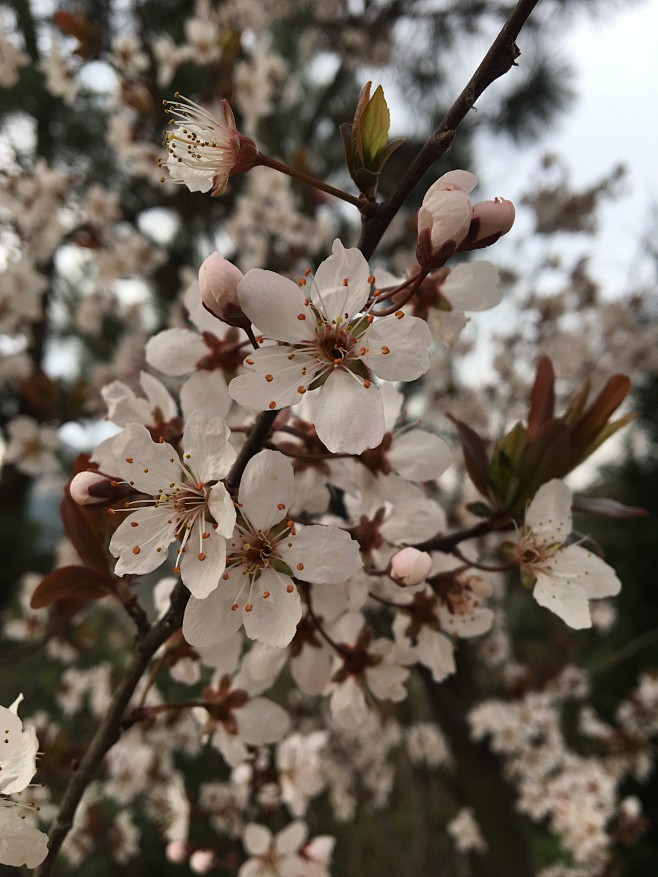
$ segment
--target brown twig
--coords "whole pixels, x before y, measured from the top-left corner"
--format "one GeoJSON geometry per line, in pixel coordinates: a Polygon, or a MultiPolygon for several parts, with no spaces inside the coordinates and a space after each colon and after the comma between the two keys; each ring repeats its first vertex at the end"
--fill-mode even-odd
{"type": "Polygon", "coordinates": [[[226,480],[228,490],[237,490],[243,473],[249,460],[262,449],[272,429],[274,420],[279,412],[278,410],[260,412],[249,434],[247,440],[240,452],[226,480]]]}
{"type": "Polygon", "coordinates": [[[426,171],[447,152],[453,141],[459,125],[488,86],[511,69],[520,53],[515,40],[539,0],[519,0],[479,66],[459,96],[448,111],[439,125],[432,133],[387,199],[379,204],[372,215],[362,217],[362,232],[358,247],[369,260],[390,223],[426,171]]]}
{"type": "Polygon", "coordinates": [[[70,778],[60,804],[59,810],[49,832],[49,850],[47,858],[35,872],[36,877],[46,877],[51,873],[62,844],[71,828],[76,810],[84,792],[96,773],[105,755],[121,734],[122,723],[126,709],[135,690],[156,651],[181,624],[184,611],[190,592],[179,582],[173,590],[169,610],[137,643],[134,655],[115,691],[107,713],[99,725],[77,768],[70,778]]]}

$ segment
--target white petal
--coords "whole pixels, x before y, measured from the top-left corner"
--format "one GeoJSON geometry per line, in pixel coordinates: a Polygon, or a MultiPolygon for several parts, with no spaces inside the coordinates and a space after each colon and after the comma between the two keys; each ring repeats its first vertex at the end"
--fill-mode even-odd
{"type": "Polygon", "coordinates": [[[329,451],[358,454],[365,450],[379,445],[384,435],[385,429],[382,399],[378,389],[372,383],[366,390],[361,380],[341,370],[335,370],[321,388],[314,405],[314,423],[318,435],[329,451]]]}
{"type": "Polygon", "coordinates": [[[20,867],[24,865],[31,869],[38,867],[46,858],[48,851],[48,837],[20,816],[15,807],[8,807],[0,805],[0,864],[12,867],[20,867]]]}
{"type": "Polygon", "coordinates": [[[344,728],[355,728],[364,723],[368,717],[368,712],[363,689],[352,676],[344,682],[336,685],[332,692],[330,702],[330,711],[335,722],[344,728]]]}
{"type": "Polygon", "coordinates": [[[122,382],[114,381],[100,389],[108,410],[108,419],[117,425],[124,427],[133,422],[140,423],[151,423],[153,419],[150,405],[147,400],[137,396],[134,391],[122,382]]]}
{"type": "Polygon", "coordinates": [[[568,545],[556,552],[551,563],[553,575],[577,582],[584,590],[589,599],[604,598],[618,594],[622,585],[615,573],[614,569],[599,557],[583,547],[578,545],[568,545]]]}
{"type": "Polygon", "coordinates": [[[396,422],[400,415],[404,401],[403,394],[396,390],[393,384],[386,382],[381,385],[380,390],[384,407],[386,432],[392,432],[396,422]]]}
{"type": "Polygon", "coordinates": [[[287,711],[274,702],[262,697],[256,697],[249,700],[244,706],[234,711],[239,731],[240,738],[246,743],[252,745],[262,745],[277,742],[284,736],[290,725],[290,719],[287,711]]]}
{"type": "Polygon", "coordinates": [[[335,319],[342,321],[347,320],[362,310],[366,303],[370,292],[368,278],[370,274],[368,264],[361,251],[356,248],[346,249],[338,239],[333,242],[332,255],[321,263],[314,276],[311,296],[329,322],[335,319]],[[344,280],[348,280],[348,284],[344,285],[344,280]]]}
{"type": "Polygon", "coordinates": [[[250,601],[253,608],[249,612],[243,611],[243,620],[246,634],[251,638],[270,646],[283,648],[288,645],[293,638],[302,614],[301,601],[297,589],[288,577],[278,574],[271,570],[266,570],[254,584],[250,601]]]}
{"type": "Polygon", "coordinates": [[[114,571],[116,575],[133,574],[142,575],[154,570],[167,559],[167,549],[175,537],[176,524],[170,508],[150,506],[138,509],[127,517],[113,534],[109,547],[111,553],[119,558],[114,571]]]}
{"type": "Polygon", "coordinates": [[[291,537],[292,547],[285,546],[280,549],[280,556],[290,567],[298,578],[313,583],[339,583],[345,581],[363,566],[358,544],[346,531],[334,526],[313,525],[301,527],[298,531],[297,536],[291,537]]]}
{"type": "Polygon", "coordinates": [[[467,638],[481,635],[489,630],[493,621],[494,613],[486,608],[478,608],[465,614],[452,613],[440,606],[438,613],[443,629],[452,636],[456,638],[467,638]]]}
{"type": "Polygon", "coordinates": [[[273,836],[268,828],[251,822],[245,829],[242,838],[244,847],[250,856],[262,856],[269,851],[273,841],[273,836]]]}
{"type": "Polygon", "coordinates": [[[220,578],[218,587],[204,599],[190,598],[185,610],[182,628],[183,634],[187,642],[194,646],[208,648],[226,640],[242,626],[242,613],[238,610],[231,610],[231,606],[235,604],[243,583],[241,573],[230,570],[225,572],[229,579],[220,578]]]}
{"type": "Polygon", "coordinates": [[[438,477],[450,466],[452,459],[450,448],[444,440],[432,434],[422,430],[411,430],[395,438],[387,456],[391,465],[402,477],[412,481],[425,481],[432,480],[438,477]]]}
{"type": "Polygon", "coordinates": [[[570,534],[572,527],[572,517],[571,513],[572,495],[570,488],[562,481],[558,479],[553,479],[540,487],[538,491],[526,510],[525,521],[525,526],[530,529],[540,545],[549,545],[555,543],[563,543],[570,534]]]}
{"type": "Polygon", "coordinates": [[[443,531],[446,525],[445,513],[436,502],[423,497],[407,499],[395,504],[392,515],[381,525],[380,531],[384,538],[396,545],[407,543],[416,543],[430,538],[437,533],[443,531]]]}
{"type": "Polygon", "coordinates": [[[417,649],[419,660],[431,670],[434,681],[440,682],[457,670],[454,657],[454,647],[450,639],[440,632],[424,626],[419,633],[417,649]]]}
{"type": "Polygon", "coordinates": [[[140,383],[154,416],[153,423],[161,421],[165,422],[177,417],[178,413],[177,405],[169,392],[161,381],[146,372],[142,371],[140,374],[140,383]]]}
{"type": "Polygon", "coordinates": [[[550,610],[560,617],[566,624],[575,629],[581,629],[591,627],[591,619],[587,595],[581,586],[567,580],[562,580],[538,571],[536,575],[537,580],[533,590],[533,596],[539,605],[550,610]]]}
{"type": "Polygon", "coordinates": [[[424,320],[406,315],[400,319],[392,315],[375,321],[361,339],[369,350],[362,358],[363,362],[381,378],[388,381],[413,381],[426,372],[429,367],[429,358],[428,349],[432,340],[429,328],[424,320]]]}
{"type": "Polygon", "coordinates": [[[264,450],[254,456],[246,465],[240,485],[238,499],[243,513],[255,529],[266,531],[283,520],[293,502],[295,489],[293,465],[280,451],[264,450]]]}
{"type": "Polygon", "coordinates": [[[223,483],[219,482],[211,487],[208,496],[208,509],[218,525],[217,529],[217,533],[226,538],[230,538],[233,534],[236,521],[236,511],[232,500],[223,483]]]}
{"type": "Polygon", "coordinates": [[[501,293],[497,286],[499,279],[499,272],[495,265],[487,261],[460,264],[451,270],[449,276],[441,286],[441,292],[453,308],[459,311],[484,311],[497,305],[501,300],[501,293]]]}
{"type": "Polygon", "coordinates": [[[208,354],[208,348],[201,336],[191,330],[179,328],[172,328],[160,332],[148,341],[145,348],[146,360],[152,367],[157,369],[165,374],[174,376],[186,374],[194,371],[198,361],[208,354]]]}
{"type": "Polygon", "coordinates": [[[292,343],[297,343],[314,337],[314,320],[313,313],[307,301],[307,294],[296,283],[273,272],[260,269],[251,269],[237,285],[238,300],[244,312],[258,330],[267,338],[292,343]]]}
{"type": "Polygon", "coordinates": [[[184,459],[196,476],[203,482],[221,479],[227,475],[236,458],[236,451],[229,442],[230,430],[223,418],[215,418],[209,421],[205,413],[198,411],[191,414],[186,423],[183,437],[184,459]]]}
{"type": "Polygon", "coordinates": [[[7,795],[22,791],[31,781],[36,771],[36,755],[38,744],[34,728],[30,727],[23,730],[22,723],[13,709],[0,706],[0,793],[7,795]]]}
{"type": "Polygon", "coordinates": [[[296,684],[306,695],[319,695],[324,692],[330,679],[333,660],[332,653],[326,648],[305,644],[299,658],[293,658],[290,662],[290,668],[291,674],[296,684]]]}
{"type": "Polygon", "coordinates": [[[308,829],[306,823],[301,820],[296,820],[276,834],[275,843],[276,850],[281,854],[288,854],[296,852],[303,846],[308,834],[308,829]]]}
{"type": "Polygon", "coordinates": [[[200,525],[196,522],[185,548],[180,566],[182,580],[193,596],[200,600],[204,599],[218,587],[226,564],[226,539],[211,527],[207,531],[210,535],[205,539],[200,539],[200,525]]]}
{"type": "Polygon", "coordinates": [[[159,496],[168,490],[171,482],[177,482],[182,476],[182,468],[178,454],[168,442],[154,442],[145,426],[137,423],[130,423],[114,440],[112,447],[112,454],[118,473],[138,490],[151,496],[159,496]]]}
{"type": "Polygon", "coordinates": [[[248,357],[247,371],[233,379],[229,385],[229,393],[234,400],[244,407],[259,410],[274,410],[299,403],[305,391],[315,378],[321,367],[317,360],[304,353],[296,352],[287,347],[268,345],[260,348],[248,357]]]}
{"type": "Polygon", "coordinates": [[[225,418],[229,412],[232,404],[232,400],[228,392],[228,387],[222,373],[217,370],[210,371],[201,370],[193,373],[183,385],[180,390],[181,405],[184,416],[188,417],[191,412],[197,409],[201,410],[210,418],[225,418]]]}

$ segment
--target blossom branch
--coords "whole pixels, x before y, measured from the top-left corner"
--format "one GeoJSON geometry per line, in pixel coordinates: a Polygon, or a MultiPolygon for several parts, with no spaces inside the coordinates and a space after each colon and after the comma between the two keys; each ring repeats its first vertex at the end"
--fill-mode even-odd
{"type": "Polygon", "coordinates": [[[36,877],[46,877],[51,873],[63,842],[71,829],[76,809],[87,787],[94,777],[106,754],[120,736],[124,714],[134,692],[156,651],[182,623],[183,614],[190,592],[179,582],[172,593],[170,607],[166,614],[139,639],[132,659],[116,689],[106,714],[98,727],[77,768],[72,775],[62,798],[59,810],[49,832],[49,851],[47,857],[35,873],[36,877]]]}
{"type": "Polygon", "coordinates": [[[366,258],[370,258],[390,223],[426,171],[447,152],[453,141],[459,125],[488,86],[511,69],[520,53],[514,41],[539,0],[519,0],[479,66],[459,96],[448,111],[437,128],[432,133],[387,199],[377,205],[373,214],[363,216],[361,237],[358,245],[366,258]]]}
{"type": "Polygon", "coordinates": [[[272,411],[268,410],[260,413],[256,419],[245,444],[240,452],[236,461],[230,471],[226,481],[227,489],[232,490],[237,490],[244,470],[250,459],[262,449],[272,429],[274,420],[279,412],[276,410],[272,411]]]}
{"type": "Polygon", "coordinates": [[[363,197],[354,196],[319,180],[307,174],[259,152],[254,164],[266,166],[299,180],[310,186],[356,206],[363,215],[371,215],[375,209],[374,205],[363,197]]]}

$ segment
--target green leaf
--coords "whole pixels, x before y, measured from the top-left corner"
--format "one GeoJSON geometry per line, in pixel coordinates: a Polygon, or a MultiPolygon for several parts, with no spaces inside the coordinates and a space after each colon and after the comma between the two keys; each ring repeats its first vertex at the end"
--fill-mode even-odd
{"type": "Polygon", "coordinates": [[[360,136],[365,168],[377,171],[376,163],[379,153],[385,150],[388,140],[388,134],[390,126],[390,113],[384,95],[382,87],[378,86],[361,115],[360,126],[360,136]]]}

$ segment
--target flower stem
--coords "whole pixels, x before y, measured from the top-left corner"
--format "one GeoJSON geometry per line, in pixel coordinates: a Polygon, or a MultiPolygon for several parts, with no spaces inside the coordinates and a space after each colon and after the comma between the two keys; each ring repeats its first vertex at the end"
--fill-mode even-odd
{"type": "Polygon", "coordinates": [[[287,175],[317,189],[347,202],[357,207],[362,214],[371,215],[375,208],[374,204],[362,196],[357,197],[338,189],[288,165],[259,152],[254,164],[269,167],[287,175]]]}

